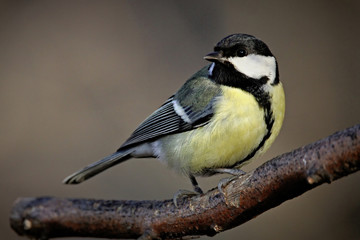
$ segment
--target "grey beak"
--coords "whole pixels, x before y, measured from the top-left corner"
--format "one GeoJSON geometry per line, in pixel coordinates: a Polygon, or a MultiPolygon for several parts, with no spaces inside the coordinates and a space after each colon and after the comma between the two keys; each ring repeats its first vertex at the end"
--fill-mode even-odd
{"type": "Polygon", "coordinates": [[[221,53],[217,52],[213,52],[208,54],[204,57],[204,59],[209,61],[212,62],[223,62],[222,55],[221,53]]]}

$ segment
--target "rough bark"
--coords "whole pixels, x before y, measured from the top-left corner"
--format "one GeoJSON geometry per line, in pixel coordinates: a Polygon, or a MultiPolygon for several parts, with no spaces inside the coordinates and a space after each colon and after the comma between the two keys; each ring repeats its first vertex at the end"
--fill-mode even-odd
{"type": "Polygon", "coordinates": [[[205,194],[182,200],[177,208],[171,200],[157,201],[135,201],[58,198],[54,197],[24,198],[17,199],[13,207],[10,218],[11,227],[19,234],[30,238],[45,239],[59,237],[72,236],[114,238],[169,239],[205,235],[214,235],[222,231],[235,227],[280,204],[324,183],[328,183],[359,170],[360,166],[360,124],[313,143],[277,157],[265,163],[256,169],[233,180],[223,187],[223,193],[220,193],[216,187],[205,194]]]}

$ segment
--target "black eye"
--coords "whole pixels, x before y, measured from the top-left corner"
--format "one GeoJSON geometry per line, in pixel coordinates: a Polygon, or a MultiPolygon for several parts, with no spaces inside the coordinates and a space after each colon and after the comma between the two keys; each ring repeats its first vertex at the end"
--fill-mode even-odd
{"type": "Polygon", "coordinates": [[[236,56],[241,57],[243,57],[247,55],[247,51],[243,49],[238,49],[236,52],[236,56]]]}

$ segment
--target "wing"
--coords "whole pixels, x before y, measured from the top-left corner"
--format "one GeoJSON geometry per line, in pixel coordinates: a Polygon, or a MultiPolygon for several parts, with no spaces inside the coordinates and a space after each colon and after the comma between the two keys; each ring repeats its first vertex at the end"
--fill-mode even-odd
{"type": "Polygon", "coordinates": [[[175,95],[171,97],[158,109],[153,113],[143,122],[139,126],[119,149],[120,150],[140,143],[158,138],[165,135],[188,131],[198,127],[206,125],[210,120],[213,115],[213,104],[216,98],[221,92],[220,87],[210,79],[208,77],[208,65],[191,77],[175,95]]]}

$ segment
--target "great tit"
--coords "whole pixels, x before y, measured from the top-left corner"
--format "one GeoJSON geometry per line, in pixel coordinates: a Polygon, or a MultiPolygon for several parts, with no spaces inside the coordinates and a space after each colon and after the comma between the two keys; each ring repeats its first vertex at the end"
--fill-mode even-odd
{"type": "Polygon", "coordinates": [[[262,41],[248,34],[233,34],[222,39],[214,48],[214,52],[207,55],[203,59],[210,61],[210,65],[204,67],[196,73],[172,96],[143,122],[138,127],[116,152],[96,162],[69,176],[63,182],[67,184],[77,184],[113,166],[131,158],[141,158],[152,157],[156,158],[178,172],[189,177],[196,193],[203,193],[194,176],[210,176],[217,173],[229,173],[235,175],[242,172],[240,167],[264,153],[274,141],[280,130],[284,118],[285,108],[285,98],[282,84],[279,80],[279,73],[277,61],[267,45],[262,41]]]}

